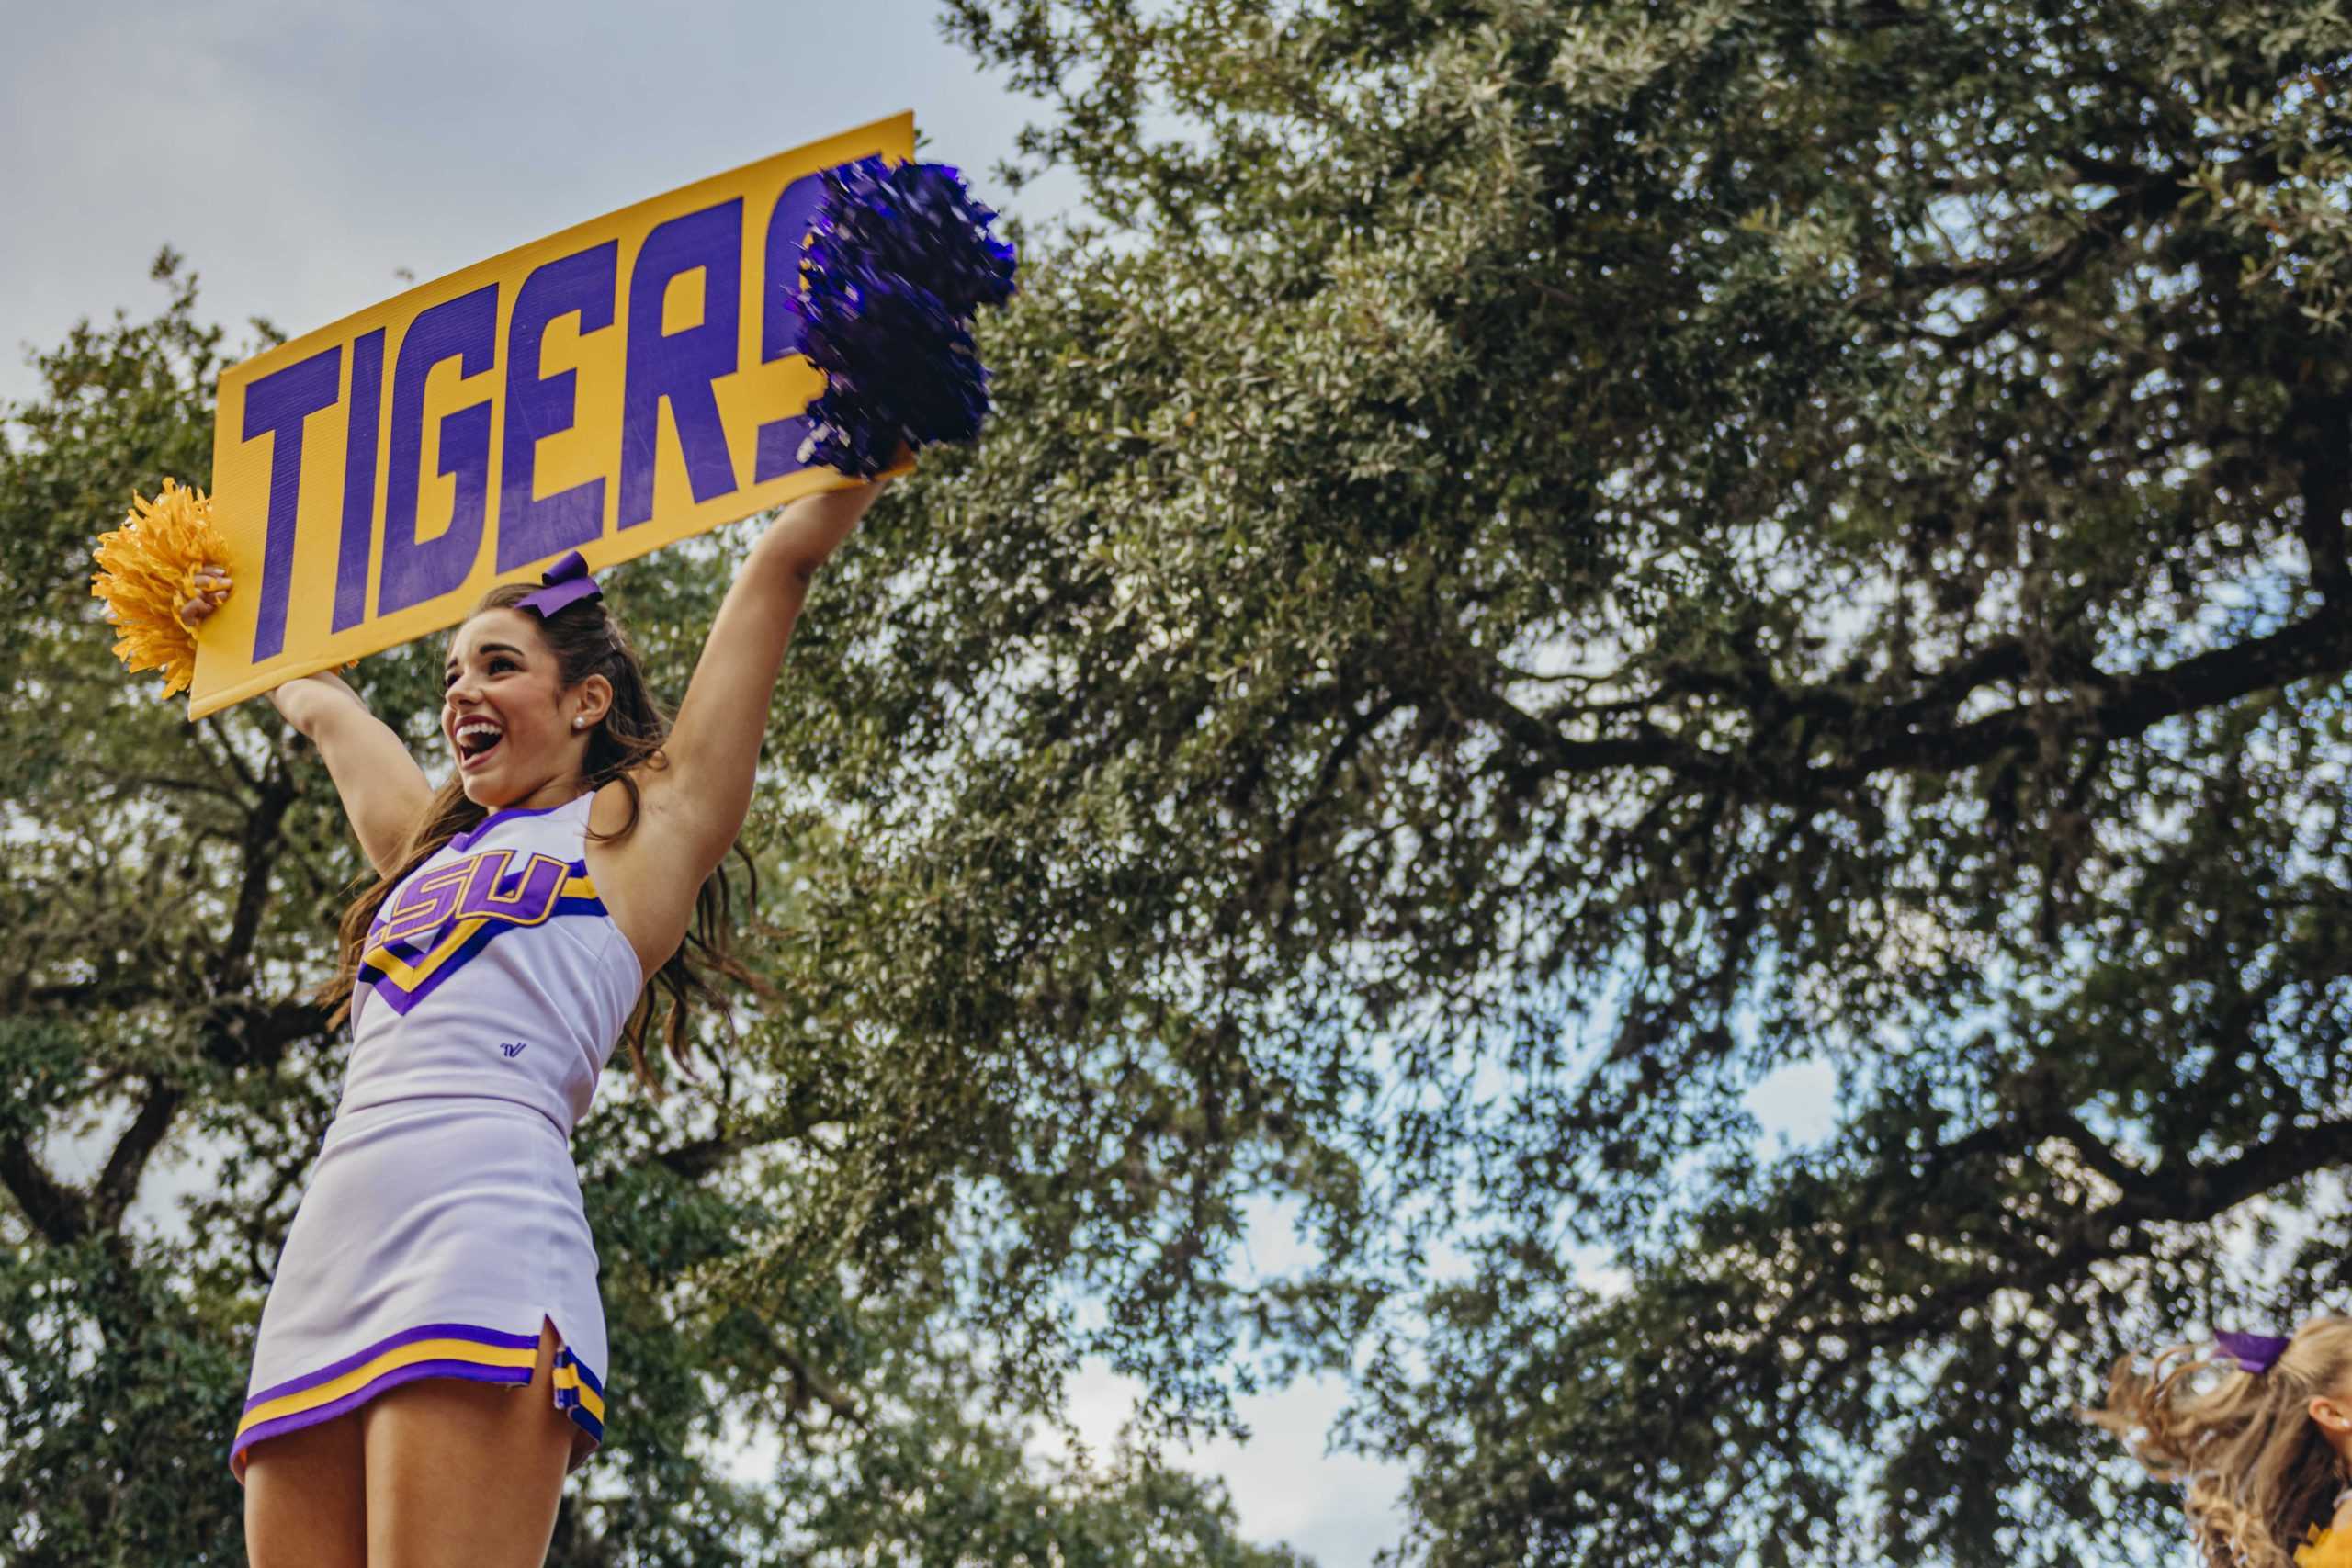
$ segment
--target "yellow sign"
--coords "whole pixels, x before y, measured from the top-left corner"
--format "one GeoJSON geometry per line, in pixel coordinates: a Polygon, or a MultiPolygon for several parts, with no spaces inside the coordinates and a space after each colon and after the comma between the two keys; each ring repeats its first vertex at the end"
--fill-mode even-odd
{"type": "Polygon", "coordinates": [[[910,112],[704,180],[461,270],[229,368],[219,382],[212,502],[238,589],[203,626],[188,715],[197,718],[291,680],[457,624],[492,584],[536,578],[548,563],[576,547],[595,570],[849,479],[801,463],[805,407],[825,382],[800,351],[799,319],[785,304],[799,288],[801,249],[822,190],[819,172],[862,157],[912,158],[910,112]]]}

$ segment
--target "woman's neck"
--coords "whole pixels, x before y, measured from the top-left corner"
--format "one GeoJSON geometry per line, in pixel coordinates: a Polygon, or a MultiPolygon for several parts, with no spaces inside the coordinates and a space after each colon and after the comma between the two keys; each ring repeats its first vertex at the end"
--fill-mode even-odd
{"type": "Polygon", "coordinates": [[[586,782],[575,773],[560,779],[551,780],[537,786],[524,795],[487,809],[492,813],[509,810],[544,810],[568,804],[587,791],[586,782]]]}

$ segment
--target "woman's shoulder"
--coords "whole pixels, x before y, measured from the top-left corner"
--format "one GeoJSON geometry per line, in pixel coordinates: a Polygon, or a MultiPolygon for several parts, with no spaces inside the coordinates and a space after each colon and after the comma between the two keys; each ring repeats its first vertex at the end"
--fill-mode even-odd
{"type": "Polygon", "coordinates": [[[665,813],[676,810],[676,797],[662,788],[662,775],[640,773],[612,780],[596,790],[587,817],[582,858],[606,909],[636,952],[643,972],[657,970],[684,940],[705,877],[674,851],[675,836],[663,831],[665,813]]]}

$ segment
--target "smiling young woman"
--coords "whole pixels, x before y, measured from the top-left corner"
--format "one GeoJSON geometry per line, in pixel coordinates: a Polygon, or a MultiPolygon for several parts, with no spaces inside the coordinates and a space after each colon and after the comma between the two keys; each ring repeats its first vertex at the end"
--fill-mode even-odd
{"type": "MultiPolygon", "coordinates": [[[[266,1298],[231,1468],[244,1486],[248,1551],[256,1568],[401,1562],[537,1563],[549,1542],[564,1476],[600,1445],[612,1395],[595,1255],[568,1144],[617,1043],[658,1095],[641,1052],[657,987],[668,994],[665,1045],[684,1066],[691,1004],[722,1001],[712,976],[758,983],[728,951],[726,861],[747,813],[770,701],[791,631],[817,569],[855,527],[880,487],[867,483],[793,502],[759,540],[722,603],[673,723],[652,696],[636,653],[575,553],[532,585],[493,589],[449,639],[441,725],[455,767],[435,788],[400,739],[337,676],[305,676],[270,694],[280,712],[318,747],[378,880],[345,911],[339,970],[327,993],[354,1028],[344,1087],[266,1298]]],[[[182,613],[192,623],[219,606],[231,583],[216,573],[182,613]]]]}

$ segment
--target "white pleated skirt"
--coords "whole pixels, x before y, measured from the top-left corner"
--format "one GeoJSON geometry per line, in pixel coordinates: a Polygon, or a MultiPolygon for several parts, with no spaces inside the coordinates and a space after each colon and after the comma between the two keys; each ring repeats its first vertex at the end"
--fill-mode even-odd
{"type": "Polygon", "coordinates": [[[405,1381],[438,1376],[527,1386],[535,1367],[543,1318],[560,1337],[553,1371],[553,1402],[577,1425],[569,1469],[576,1469],[603,1441],[607,1349],[595,1252],[567,1136],[542,1112],[520,1102],[469,1096],[404,1099],[339,1113],[327,1132],[282,1250],[258,1326],[246,1402],[231,1447],[231,1468],[242,1485],[250,1450],[266,1438],[339,1416],[405,1381]]]}

